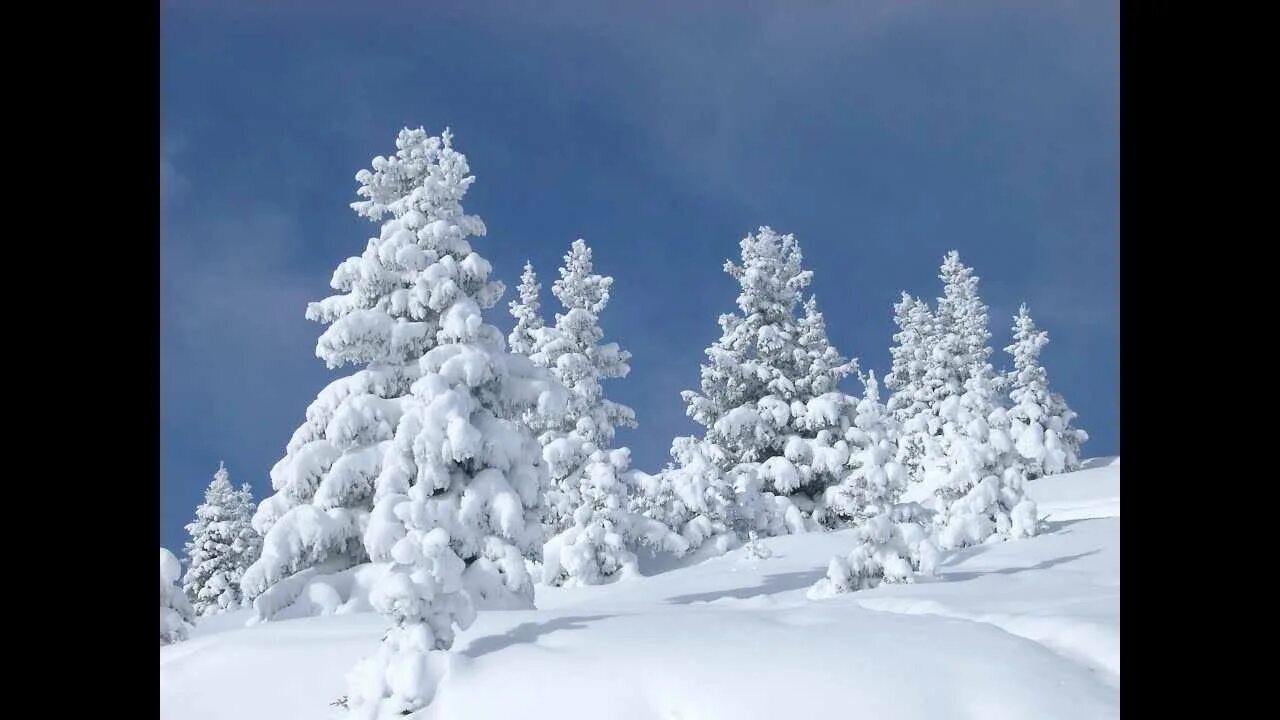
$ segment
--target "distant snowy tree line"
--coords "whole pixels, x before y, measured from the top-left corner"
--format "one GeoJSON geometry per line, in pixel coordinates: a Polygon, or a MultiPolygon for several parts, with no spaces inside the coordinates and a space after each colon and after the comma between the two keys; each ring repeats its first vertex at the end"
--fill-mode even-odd
{"type": "Polygon", "coordinates": [[[599,319],[611,300],[614,278],[595,272],[591,248],[581,238],[570,244],[551,290],[562,311],[544,318],[536,269],[527,262],[509,311],[516,323],[506,337],[485,318],[506,291],[472,243],[487,234],[486,224],[461,206],[474,178],[448,130],[434,137],[422,129],[400,131],[394,152],[359,172],[355,212],[379,227],[360,254],[338,264],[330,284],[338,293],[307,307],[307,318],[327,324],[315,352],[331,368],[353,368],[318,394],[270,475],[274,493],[253,508],[247,485],[236,491],[221,466],[190,525],[185,577],[168,551],[161,552],[161,643],[181,640],[195,617],[253,606],[254,623],[309,612],[377,610],[393,622],[379,649],[352,671],[343,705],[356,718],[383,718],[414,711],[430,703],[443,652],[483,608],[532,608],[535,585],[594,585],[638,575],[637,553],[716,554],[775,535],[852,527],[857,543],[809,593],[814,598],[930,574],[945,550],[1037,534],[1039,519],[1024,484],[1040,476],[1076,470],[1085,433],[1061,395],[1052,392],[1039,356],[1048,340],[1023,304],[1013,322],[1012,371],[1000,376],[992,367],[988,315],[973,270],[950,251],[939,268],[943,294],[933,304],[905,293],[893,309],[897,330],[884,383],[832,346],[796,237],[763,226],[740,241],[740,257],[723,268],[740,286],[735,310],[719,316],[721,335],[705,352],[699,389],[682,392],[688,415],[702,431],[671,441],[672,462],[654,475],[632,468],[629,448],[614,445],[616,428],[637,428],[635,411],[605,396],[605,381],[627,377],[631,354],[606,338],[599,319]],[[856,374],[863,392],[847,395],[840,382],[856,374]]]}

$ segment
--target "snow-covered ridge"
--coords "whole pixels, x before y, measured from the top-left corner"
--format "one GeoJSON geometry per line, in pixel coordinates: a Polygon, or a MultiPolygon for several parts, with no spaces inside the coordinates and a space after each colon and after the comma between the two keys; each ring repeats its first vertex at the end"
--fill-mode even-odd
{"type": "MultiPolygon", "coordinates": [[[[484,720],[501,718],[713,720],[827,716],[849,712],[887,718],[1119,718],[1119,459],[1089,460],[1082,471],[1035,480],[1027,487],[1048,520],[1048,530],[1034,538],[971,548],[944,557],[938,578],[903,586],[884,586],[820,601],[806,600],[805,591],[824,574],[829,557],[849,549],[852,531],[783,536],[760,541],[772,556],[753,560],[744,549],[635,580],[583,588],[537,587],[537,611],[483,611],[473,626],[458,635],[452,664],[433,703],[415,718],[484,720]]],[[[235,627],[248,613],[199,620],[190,640],[160,649],[161,715],[166,720],[311,720],[328,717],[350,667],[377,647],[387,620],[366,612],[235,627]]]]}

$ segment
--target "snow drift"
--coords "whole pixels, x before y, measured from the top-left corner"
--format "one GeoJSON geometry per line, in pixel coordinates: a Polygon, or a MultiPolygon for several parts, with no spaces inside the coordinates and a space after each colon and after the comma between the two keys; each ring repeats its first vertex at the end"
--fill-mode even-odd
{"type": "MultiPolygon", "coordinates": [[[[745,549],[643,578],[601,586],[572,588],[538,586],[536,611],[486,611],[458,637],[447,673],[432,704],[413,717],[421,720],[522,718],[652,720],[711,720],[825,717],[843,713],[889,718],[1062,719],[1119,718],[1119,461],[1086,463],[1084,470],[1029,482],[1028,492],[1048,518],[1048,528],[1035,538],[970,548],[943,556],[938,577],[911,585],[886,585],[825,600],[808,600],[804,593],[824,574],[831,555],[849,551],[854,532],[813,533],[765,539],[766,558],[745,549]]],[[[160,648],[161,716],[167,720],[312,720],[330,717],[350,666],[376,649],[387,622],[376,613],[358,612],[240,627],[251,612],[199,619],[190,640],[160,648]]]]}

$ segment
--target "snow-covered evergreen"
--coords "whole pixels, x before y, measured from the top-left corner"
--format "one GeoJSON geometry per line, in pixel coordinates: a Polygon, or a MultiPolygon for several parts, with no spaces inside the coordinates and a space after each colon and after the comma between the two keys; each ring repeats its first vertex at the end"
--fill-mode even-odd
{"type": "Polygon", "coordinates": [[[510,313],[517,321],[508,336],[508,346],[512,352],[527,355],[532,354],[536,348],[536,333],[544,327],[545,323],[541,313],[541,307],[539,297],[541,286],[531,263],[526,261],[517,290],[519,298],[508,303],[510,313]]]}
{"type": "Polygon", "coordinates": [[[734,477],[719,468],[721,450],[712,443],[690,436],[674,438],[670,452],[674,462],[655,475],[636,473],[636,488],[640,491],[632,496],[630,504],[633,511],[676,530],[691,548],[699,548],[706,542],[715,540],[718,551],[728,550],[735,541],[734,525],[738,515],[734,477]]]}
{"type": "Polygon", "coordinates": [[[873,371],[863,377],[864,394],[857,404],[852,425],[845,431],[845,439],[850,450],[846,470],[841,471],[839,481],[826,489],[824,503],[830,510],[831,515],[843,524],[859,524],[894,503],[907,486],[908,478],[905,468],[896,460],[898,426],[879,396],[879,384],[873,371]]]}
{"type": "Polygon", "coordinates": [[[577,494],[577,503],[569,527],[548,541],[544,549],[544,581],[551,586],[597,585],[638,574],[634,549],[644,545],[654,551],[667,551],[679,556],[688,550],[688,542],[661,522],[632,511],[630,505],[631,488],[636,482],[630,469],[630,452],[626,447],[608,451],[596,450],[584,468],[577,494]]]}
{"type": "Polygon", "coordinates": [[[295,431],[284,456],[270,471],[274,495],[261,502],[252,522],[264,538],[261,557],[246,572],[241,585],[263,619],[290,602],[304,584],[279,582],[307,570],[337,572],[368,560],[361,539],[374,498],[374,487],[402,414],[401,401],[419,374],[418,359],[434,345],[455,296],[464,292],[483,304],[497,301],[502,285],[487,281],[488,263],[470,255],[464,237],[485,233],[481,219],[458,213],[458,202],[470,182],[438,182],[458,171],[449,133],[434,138],[421,129],[400,131],[394,156],[373,158],[372,168],[356,174],[361,200],[351,205],[358,214],[375,222],[390,216],[362,254],[340,263],[330,283],[340,293],[307,306],[307,318],[330,324],[317,343],[316,354],[332,369],[354,364],[363,368],[328,385],[306,411],[306,422],[295,431]]]}
{"type": "Polygon", "coordinates": [[[183,588],[197,615],[205,616],[242,607],[245,603],[240,586],[241,577],[260,552],[261,538],[253,528],[251,522],[253,512],[252,493],[247,483],[238,490],[232,486],[226,466],[222,462],[205,492],[203,503],[196,508],[194,520],[185,527],[191,539],[185,546],[189,566],[183,580],[183,588]]]}
{"type": "Polygon", "coordinates": [[[873,372],[863,377],[865,394],[858,404],[855,422],[846,435],[851,445],[860,449],[852,454],[849,463],[851,469],[839,484],[828,488],[826,503],[836,516],[857,527],[857,541],[849,555],[832,557],[827,575],[810,590],[810,597],[817,598],[876,586],[881,582],[912,582],[917,573],[932,574],[937,562],[937,548],[930,539],[929,512],[915,503],[898,503],[908,484],[906,469],[896,461],[898,426],[885,405],[880,402],[878,382],[873,372]]]}
{"type": "Polygon", "coordinates": [[[817,309],[816,299],[811,296],[804,306],[804,316],[798,320],[801,373],[796,382],[797,396],[790,411],[792,417],[782,456],[768,459],[761,468],[772,479],[771,486],[775,492],[785,495],[820,526],[835,526],[845,522],[838,512],[828,506],[829,490],[846,482],[853,468],[851,462],[864,448],[868,438],[855,430],[857,399],[842,392],[837,386],[846,376],[857,372],[857,361],[846,359],[829,343],[823,314],[817,309]],[[786,489],[793,486],[802,488],[799,492],[786,489]]]}
{"type": "Polygon", "coordinates": [[[797,343],[803,354],[801,358],[801,372],[796,381],[796,392],[799,397],[809,398],[816,397],[838,390],[838,384],[846,377],[857,372],[857,360],[845,359],[830,342],[823,313],[818,309],[816,297],[811,295],[803,305],[804,314],[796,323],[798,331],[797,343]]]}
{"type": "Polygon", "coordinates": [[[168,550],[161,546],[160,551],[160,645],[169,644],[187,639],[194,617],[192,609],[185,595],[177,584],[181,574],[179,560],[168,550]]]}
{"type": "Polygon", "coordinates": [[[376,503],[363,539],[371,559],[388,567],[371,592],[371,605],[393,623],[374,655],[360,662],[350,674],[347,706],[352,716],[369,720],[398,717],[430,703],[444,659],[439,652],[451,648],[456,628],[468,627],[478,607],[531,608],[534,588],[524,561],[536,558],[543,544],[542,497],[548,480],[537,439],[520,418],[531,409],[552,420],[564,414],[564,388],[525,356],[507,352],[500,330],[484,322],[483,313],[501,299],[502,284],[488,279],[492,266],[472,249],[468,238],[485,234],[483,222],[464,213],[460,202],[473,180],[465,156],[453,149],[448,132],[429,141],[439,151],[423,169],[420,181],[405,195],[403,212],[386,227],[387,236],[413,238],[422,263],[414,289],[434,320],[424,344],[431,348],[422,356],[374,491],[376,503]]]}
{"type": "Polygon", "coordinates": [[[1024,464],[1028,479],[1080,469],[1080,447],[1089,437],[1085,431],[1071,424],[1078,415],[1069,408],[1062,396],[1049,390],[1047,373],[1039,361],[1040,353],[1049,340],[1047,332],[1037,328],[1027,307],[1024,303],[1015,317],[1012,333],[1014,342],[1004,349],[1014,358],[1014,369],[1006,376],[1012,406],[1008,412],[1013,442],[1024,464]]]}
{"type": "Polygon", "coordinates": [[[888,506],[862,522],[858,527],[855,546],[847,555],[831,557],[826,574],[806,594],[813,600],[875,587],[882,583],[911,583],[919,575],[933,575],[941,555],[930,535],[928,521],[929,514],[915,503],[888,506]]]}
{"type": "Polygon", "coordinates": [[[946,256],[940,272],[945,294],[938,300],[937,333],[926,376],[940,398],[912,420],[914,431],[924,426],[923,486],[933,492],[928,505],[937,512],[938,547],[949,549],[981,543],[996,535],[1005,538],[1032,536],[1037,532],[1035,504],[1024,493],[1025,476],[1013,450],[1007,415],[998,403],[997,379],[989,360],[990,355],[987,307],[977,293],[978,278],[962,263],[954,250],[946,256]]]}
{"type": "Polygon", "coordinates": [[[763,227],[741,240],[741,265],[727,260],[724,270],[739,282],[738,312],[720,316],[721,338],[706,350],[707,362],[701,367],[701,391],[682,392],[689,416],[706,429],[703,438],[678,438],[672,444],[673,465],[650,483],[643,511],[680,530],[694,548],[714,537],[722,549],[743,539],[753,530],[765,535],[803,531],[811,514],[821,514],[820,501],[827,486],[837,483],[850,452],[842,436],[853,420],[855,400],[836,389],[838,381],[855,370],[857,364],[840,356],[826,337],[825,322],[813,299],[806,303],[804,319],[795,317],[801,291],[811,282],[812,272],[802,268],[802,253],[794,237],[763,227]]]}
{"type": "Polygon", "coordinates": [[[931,433],[928,413],[937,401],[937,373],[929,372],[934,363],[933,353],[938,331],[936,319],[925,301],[903,292],[900,301],[894,304],[894,321],[899,329],[893,336],[895,344],[891,349],[891,369],[884,382],[893,391],[886,405],[898,427],[897,459],[912,479],[920,480],[927,436],[931,433]]]}
{"type": "Polygon", "coordinates": [[[739,312],[720,315],[721,336],[705,352],[708,361],[701,366],[701,391],[682,391],[689,417],[705,428],[705,439],[720,449],[714,460],[725,471],[741,463],[762,462],[781,453],[791,416],[791,401],[806,402],[812,395],[801,395],[796,386],[811,362],[799,342],[800,331],[795,314],[801,291],[811,283],[812,272],[802,268],[802,253],[793,235],[780,235],[766,226],[741,240],[741,265],[727,260],[723,269],[741,285],[737,303],[739,312]]]}
{"type": "Polygon", "coordinates": [[[614,343],[601,344],[604,334],[599,324],[599,315],[608,305],[613,278],[594,273],[591,249],[580,238],[572,244],[551,290],[566,312],[556,314],[554,326],[535,331],[535,349],[530,357],[537,364],[548,369],[568,389],[568,402],[565,415],[553,421],[538,417],[527,418],[530,425],[541,432],[540,440],[551,477],[547,500],[547,525],[552,536],[575,525],[575,513],[584,502],[580,492],[589,461],[595,452],[609,450],[618,427],[635,428],[637,424],[633,409],[604,397],[602,381],[624,377],[631,371],[628,364],[631,354],[614,343]]]}
{"type": "MultiPolygon", "coordinates": [[[[549,538],[543,552],[543,578],[550,586],[601,584],[636,573],[635,549],[641,545],[682,554],[688,543],[658,521],[630,511],[634,478],[630,467],[630,453],[626,448],[610,449],[617,427],[636,428],[634,410],[604,397],[602,381],[628,375],[630,354],[615,343],[601,344],[604,335],[598,318],[609,302],[613,279],[594,272],[591,249],[580,239],[572,243],[552,289],[565,311],[556,315],[554,327],[530,330],[533,350],[531,360],[549,370],[569,392],[565,416],[552,421],[534,412],[525,420],[541,432],[540,439],[551,479],[547,495],[547,530],[549,538]]],[[[527,265],[524,286],[533,286],[534,278],[527,265]]],[[[522,292],[521,314],[531,305],[522,292]]]]}
{"type": "Polygon", "coordinates": [[[971,376],[994,378],[994,372],[990,364],[991,349],[989,345],[991,337],[988,327],[988,310],[978,294],[978,278],[970,267],[963,264],[957,251],[951,250],[945,257],[938,276],[943,281],[944,289],[943,296],[937,299],[937,320],[940,327],[939,345],[945,352],[945,357],[940,357],[942,370],[949,373],[949,383],[943,383],[952,394],[957,394],[971,376]]]}

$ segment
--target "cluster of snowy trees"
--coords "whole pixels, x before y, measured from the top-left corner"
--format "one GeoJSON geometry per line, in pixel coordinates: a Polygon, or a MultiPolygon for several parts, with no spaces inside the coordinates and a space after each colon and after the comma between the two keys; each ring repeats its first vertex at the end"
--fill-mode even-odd
{"type": "Polygon", "coordinates": [[[858,530],[859,542],[847,556],[832,558],[827,576],[810,591],[811,598],[851,591],[885,582],[910,582],[917,573],[932,573],[940,551],[1037,534],[1038,522],[1035,505],[1025,494],[1025,482],[1040,476],[1079,469],[1079,449],[1088,434],[1072,425],[1075,416],[1060,395],[1048,391],[1047,374],[1038,359],[1048,335],[1035,327],[1025,303],[1014,318],[1013,343],[1005,349],[1015,361],[1012,372],[998,376],[990,362],[988,310],[977,292],[978,279],[953,250],[947,254],[939,271],[944,291],[933,310],[926,301],[904,293],[894,308],[898,332],[891,352],[892,366],[885,383],[894,391],[884,407],[877,403],[871,377],[865,402],[867,414],[882,420],[884,471],[884,483],[864,481],[867,509],[858,530]]]}
{"type": "Polygon", "coordinates": [[[763,557],[756,537],[856,527],[857,547],[833,561],[814,597],[931,573],[942,550],[1036,533],[1037,515],[1023,488],[1028,478],[1075,469],[1083,434],[1062,397],[1051,392],[1038,356],[1048,339],[1023,306],[1014,322],[1013,371],[999,376],[990,363],[988,320],[973,273],[952,251],[942,265],[943,294],[935,306],[907,295],[894,307],[897,326],[885,402],[877,378],[832,346],[797,239],[764,226],[741,240],[739,260],[723,267],[740,284],[735,311],[720,316],[721,337],[706,350],[699,389],[681,394],[700,435],[674,438],[669,465],[654,475],[632,468],[630,449],[615,444],[617,428],[637,428],[635,411],[606,397],[606,381],[627,377],[631,354],[606,338],[599,319],[611,300],[614,278],[596,272],[590,247],[581,238],[570,244],[551,289],[560,311],[545,318],[536,269],[527,262],[509,311],[515,325],[505,338],[487,316],[506,291],[473,245],[488,229],[461,204],[475,177],[447,131],[436,137],[421,129],[400,131],[394,155],[377,157],[359,174],[355,213],[378,226],[362,253],[339,264],[330,282],[337,294],[308,306],[307,318],[327,324],[315,352],[330,367],[352,370],[320,391],[270,474],[273,493],[253,510],[247,487],[235,491],[221,467],[191,525],[190,564],[179,593],[176,563],[161,562],[161,643],[181,639],[193,617],[252,605],[257,622],[309,601],[326,612],[377,610],[392,621],[380,647],[351,671],[344,706],[355,718],[385,718],[410,713],[431,702],[443,650],[485,608],[532,608],[536,581],[555,586],[602,584],[637,575],[637,553],[720,553],[744,544],[763,557]],[[864,388],[852,396],[840,387],[852,375],[864,388]]]}
{"type": "Polygon", "coordinates": [[[257,558],[261,547],[261,537],[251,524],[254,508],[251,490],[247,483],[237,489],[232,486],[226,465],[221,463],[204,494],[204,500],[196,509],[193,521],[184,526],[190,537],[185,547],[187,569],[184,574],[177,556],[165,548],[160,548],[160,641],[162,645],[185,639],[194,619],[246,607],[241,584],[244,573],[257,558]]]}

